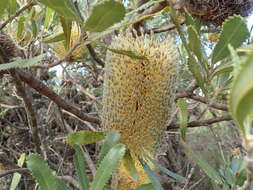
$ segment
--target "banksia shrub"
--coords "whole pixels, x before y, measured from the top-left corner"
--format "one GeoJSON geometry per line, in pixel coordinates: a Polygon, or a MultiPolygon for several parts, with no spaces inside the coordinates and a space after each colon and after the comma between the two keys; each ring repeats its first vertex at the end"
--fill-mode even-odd
{"type": "Polygon", "coordinates": [[[253,8],[253,1],[251,0],[181,0],[181,2],[182,6],[186,8],[191,14],[200,18],[209,23],[211,23],[215,25],[221,25],[228,17],[233,15],[236,14],[240,15],[244,17],[249,16],[251,12],[252,14],[253,8]]]}
{"type": "MultiPolygon", "coordinates": [[[[54,43],[54,44],[53,48],[57,57],[61,59],[64,58],[67,53],[69,49],[66,48],[65,43],[67,42],[63,41],[59,41],[61,42],[54,43]]],[[[77,25],[73,25],[71,30],[71,34],[69,48],[73,47],[79,38],[81,34],[81,30],[80,29],[77,25]]],[[[71,61],[70,62],[78,60],[82,55],[84,51],[85,47],[82,45],[81,45],[77,47],[72,54],[68,59],[67,61],[71,61]]]]}
{"type": "MultiPolygon", "coordinates": [[[[103,99],[102,125],[105,130],[117,130],[121,135],[121,143],[125,144],[130,151],[132,156],[136,159],[143,156],[144,152],[149,154],[154,158],[156,150],[161,144],[161,138],[164,132],[165,126],[172,108],[175,92],[177,73],[177,51],[172,39],[168,37],[162,41],[158,41],[153,35],[143,35],[134,38],[130,32],[121,34],[113,41],[110,48],[120,50],[129,50],[141,56],[144,56],[148,59],[134,59],[126,55],[118,54],[108,51],[106,58],[103,99]]],[[[118,173],[119,178],[124,178],[125,172],[121,175],[122,168],[118,173]]],[[[129,185],[128,189],[134,188],[134,185],[129,185]]],[[[119,190],[123,190],[125,188],[118,187],[119,190]]],[[[129,180],[124,179],[122,181],[129,180]]]]}

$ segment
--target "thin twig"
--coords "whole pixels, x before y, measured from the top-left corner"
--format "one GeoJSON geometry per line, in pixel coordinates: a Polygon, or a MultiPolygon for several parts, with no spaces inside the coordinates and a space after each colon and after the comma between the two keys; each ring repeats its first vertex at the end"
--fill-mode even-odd
{"type": "Polygon", "coordinates": [[[21,8],[13,15],[3,23],[0,25],[0,30],[2,30],[5,26],[11,22],[17,17],[21,14],[26,10],[31,7],[37,4],[35,1],[31,1],[25,5],[21,8]]]}
{"type": "Polygon", "coordinates": [[[6,177],[5,176],[18,172],[17,173],[25,174],[29,173],[29,170],[25,168],[16,168],[14,169],[8,170],[0,174],[0,178],[2,177],[6,177]]]}
{"type": "Polygon", "coordinates": [[[41,142],[40,141],[39,131],[38,128],[36,115],[32,105],[32,101],[30,97],[28,97],[27,93],[24,86],[23,86],[19,77],[19,76],[15,70],[11,70],[13,71],[10,71],[15,83],[18,93],[22,98],[25,106],[26,113],[29,126],[32,134],[32,138],[35,144],[36,152],[40,154],[42,151],[40,147],[41,142]]]}
{"type": "Polygon", "coordinates": [[[93,123],[100,124],[100,120],[97,118],[90,116],[79,109],[78,108],[62,98],[52,90],[46,86],[43,82],[32,76],[30,73],[19,70],[19,75],[20,79],[26,83],[31,87],[37,91],[41,94],[47,97],[55,103],[60,107],[65,110],[71,113],[80,119],[86,121],[93,123]]]}
{"type": "MultiPolygon", "coordinates": [[[[233,118],[229,115],[226,116],[218,117],[206,120],[201,120],[189,122],[187,127],[193,128],[196,127],[205,126],[209,126],[209,125],[224,121],[231,121],[232,119],[233,118]]],[[[167,129],[176,129],[180,128],[180,125],[178,124],[172,124],[168,126],[167,125],[167,129]]]]}
{"type": "Polygon", "coordinates": [[[105,63],[99,58],[94,49],[91,45],[92,44],[88,44],[87,47],[89,52],[91,56],[100,66],[104,67],[105,63]]]}

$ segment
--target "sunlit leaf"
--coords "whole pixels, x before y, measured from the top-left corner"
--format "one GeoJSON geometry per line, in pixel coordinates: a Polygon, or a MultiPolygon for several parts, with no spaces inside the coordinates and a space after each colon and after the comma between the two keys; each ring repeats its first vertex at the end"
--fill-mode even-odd
{"type": "Polygon", "coordinates": [[[106,0],[94,6],[93,10],[92,10],[91,14],[87,20],[85,24],[85,30],[92,32],[101,32],[105,30],[116,23],[120,22],[124,17],[126,11],[123,5],[119,2],[112,0],[106,0]]]}
{"type": "Polygon", "coordinates": [[[81,130],[83,131],[79,131],[71,133],[67,136],[67,143],[70,145],[85,145],[90,144],[103,140],[104,138],[105,137],[103,132],[90,131],[86,130],[81,130]]]}
{"type": "Polygon", "coordinates": [[[220,36],[220,38],[213,51],[212,58],[212,63],[215,63],[229,56],[229,52],[228,45],[229,43],[232,47],[237,48],[242,45],[243,42],[248,38],[250,34],[246,23],[244,19],[240,16],[235,15],[235,16],[230,17],[224,22],[220,36]]]}

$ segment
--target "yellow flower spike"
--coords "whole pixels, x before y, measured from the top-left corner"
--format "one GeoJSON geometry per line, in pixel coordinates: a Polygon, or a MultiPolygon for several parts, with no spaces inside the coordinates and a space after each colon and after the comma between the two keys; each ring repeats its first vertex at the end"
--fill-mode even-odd
{"type": "MultiPolygon", "coordinates": [[[[57,57],[61,59],[64,58],[68,51],[68,49],[66,49],[65,44],[64,46],[65,41],[59,41],[61,42],[54,43],[54,44],[53,48],[57,57]]],[[[72,27],[71,31],[70,44],[70,48],[74,46],[74,45],[78,40],[81,34],[81,32],[80,28],[76,25],[74,24],[72,27]]],[[[74,62],[72,61],[77,61],[82,55],[85,51],[85,46],[83,45],[81,45],[77,47],[67,61],[74,62]]]]}
{"type": "MultiPolygon", "coordinates": [[[[162,41],[156,40],[153,34],[149,35],[142,34],[134,39],[130,31],[119,35],[112,43],[111,48],[121,50],[130,50],[136,54],[141,56],[145,56],[148,60],[133,59],[125,55],[117,54],[109,51],[107,52],[105,70],[103,99],[102,126],[105,130],[117,130],[121,135],[121,143],[125,144],[133,157],[144,157],[144,151],[149,153],[151,157],[155,157],[155,152],[160,146],[163,133],[173,105],[175,93],[176,81],[178,72],[178,57],[176,47],[172,40],[169,36],[162,41]]],[[[124,174],[122,166],[118,173],[124,174]]],[[[126,175],[120,175],[121,178],[126,175]]]]}

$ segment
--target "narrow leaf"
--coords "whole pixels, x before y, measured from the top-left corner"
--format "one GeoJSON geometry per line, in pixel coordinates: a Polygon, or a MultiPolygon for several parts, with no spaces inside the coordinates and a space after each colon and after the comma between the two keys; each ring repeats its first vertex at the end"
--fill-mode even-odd
{"type": "Polygon", "coordinates": [[[76,145],[74,145],[75,152],[74,159],[73,157],[74,161],[75,169],[77,173],[78,178],[80,185],[80,189],[83,190],[89,190],[89,185],[86,173],[85,170],[86,172],[85,164],[85,160],[83,154],[83,153],[80,146],[76,145]]]}
{"type": "Polygon", "coordinates": [[[206,161],[198,154],[189,146],[185,143],[182,143],[185,149],[188,154],[196,163],[200,168],[202,170],[206,173],[206,175],[216,183],[218,184],[222,184],[223,182],[221,177],[217,171],[212,167],[209,165],[207,161],[206,161]]]}
{"type": "Polygon", "coordinates": [[[186,133],[188,121],[188,112],[186,99],[184,99],[180,98],[177,102],[177,104],[179,109],[179,113],[180,129],[180,133],[181,137],[185,142],[186,138],[186,133]]]}
{"type": "Polygon", "coordinates": [[[148,60],[145,56],[139,55],[134,52],[130,50],[121,50],[117,49],[107,48],[108,50],[114,53],[127,56],[133,59],[146,60],[148,60]]]}
{"type": "Polygon", "coordinates": [[[135,166],[135,163],[131,155],[129,150],[127,150],[124,156],[122,161],[123,161],[124,166],[128,172],[130,174],[128,175],[132,177],[134,181],[137,181],[139,178],[138,172],[135,166]]]}
{"type": "Polygon", "coordinates": [[[0,67],[0,71],[3,70],[13,69],[18,68],[25,68],[29,67],[36,66],[38,62],[42,60],[46,55],[47,54],[44,54],[40,55],[36,57],[30,58],[32,59],[27,59],[19,60],[12,62],[4,64],[1,64],[0,67]]]}
{"type": "Polygon", "coordinates": [[[53,43],[57,42],[62,41],[65,39],[65,36],[63,32],[59,33],[54,34],[56,35],[52,35],[44,39],[43,40],[44,43],[53,43]]]}
{"type": "Polygon", "coordinates": [[[109,150],[117,144],[119,143],[120,138],[120,134],[116,131],[110,131],[106,136],[105,140],[103,144],[100,152],[99,157],[98,163],[100,163],[105,156],[109,151],[109,150]]]}
{"type": "Polygon", "coordinates": [[[250,35],[247,25],[244,19],[240,16],[235,15],[235,16],[230,17],[224,22],[221,33],[220,38],[213,51],[212,58],[212,63],[214,64],[230,55],[229,54],[228,44],[231,44],[232,47],[237,48],[241,46],[242,44],[250,35]]]}
{"type": "Polygon", "coordinates": [[[136,189],[134,190],[155,190],[155,189],[152,183],[148,184],[144,184],[140,186],[136,189]]]}
{"type": "Polygon", "coordinates": [[[148,176],[153,185],[155,190],[164,190],[159,180],[152,170],[147,164],[145,161],[140,159],[140,163],[141,163],[143,168],[148,176]]]}
{"type": "Polygon", "coordinates": [[[104,134],[103,132],[99,132],[84,130],[80,131],[74,132],[67,136],[67,143],[72,146],[75,145],[85,145],[94,143],[100,141],[104,139],[104,134]]]}
{"type": "MultiPolygon", "coordinates": [[[[15,190],[17,187],[21,179],[22,175],[18,173],[14,173],[11,183],[10,188],[10,190],[15,190]]],[[[22,167],[25,161],[25,158],[26,156],[24,152],[22,155],[21,153],[19,160],[18,159],[18,164],[16,164],[20,167],[22,167]]]]}
{"type": "Polygon", "coordinates": [[[27,161],[27,165],[28,169],[32,172],[32,176],[35,177],[35,178],[38,183],[40,187],[40,190],[69,190],[69,188],[60,180],[56,178],[57,177],[53,175],[53,171],[50,169],[46,163],[39,155],[35,154],[32,154],[28,156],[27,161]]]}
{"type": "Polygon", "coordinates": [[[105,30],[116,23],[120,22],[124,17],[126,12],[126,11],[123,5],[120,3],[116,1],[112,0],[106,0],[94,6],[93,10],[87,21],[85,25],[85,30],[92,32],[101,32],[105,30]]]}
{"type": "Polygon", "coordinates": [[[171,177],[177,181],[180,182],[186,182],[187,180],[186,178],[179,175],[169,170],[161,165],[155,160],[151,158],[148,156],[148,158],[152,163],[155,167],[167,175],[171,177]]]}
{"type": "Polygon", "coordinates": [[[113,147],[104,158],[101,163],[97,170],[96,175],[95,173],[94,179],[91,185],[90,190],[103,190],[104,187],[110,178],[114,170],[115,170],[118,168],[120,161],[123,157],[125,153],[125,146],[121,144],[118,144],[113,147]]]}

